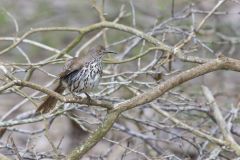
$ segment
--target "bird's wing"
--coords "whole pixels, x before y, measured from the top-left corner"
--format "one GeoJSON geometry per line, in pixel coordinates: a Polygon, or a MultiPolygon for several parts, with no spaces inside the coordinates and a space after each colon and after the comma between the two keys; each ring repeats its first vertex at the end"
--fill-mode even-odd
{"type": "Polygon", "coordinates": [[[77,70],[81,70],[84,65],[86,62],[86,58],[82,58],[80,59],[79,57],[75,57],[73,58],[72,58],[66,61],[65,66],[64,64],[63,70],[59,75],[60,78],[62,78],[77,70]]]}

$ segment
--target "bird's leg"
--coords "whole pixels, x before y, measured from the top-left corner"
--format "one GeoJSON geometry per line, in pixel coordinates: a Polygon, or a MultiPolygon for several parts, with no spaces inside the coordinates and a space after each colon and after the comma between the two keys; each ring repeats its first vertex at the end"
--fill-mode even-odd
{"type": "MultiPolygon", "coordinates": [[[[83,93],[85,94],[87,98],[87,101],[88,107],[91,101],[91,97],[85,92],[83,93]]],[[[78,100],[82,100],[83,98],[80,96],[73,93],[72,92],[73,97],[78,100]]]]}
{"type": "Polygon", "coordinates": [[[91,101],[91,97],[85,92],[84,93],[87,97],[87,101],[88,105],[89,105],[91,101]]]}

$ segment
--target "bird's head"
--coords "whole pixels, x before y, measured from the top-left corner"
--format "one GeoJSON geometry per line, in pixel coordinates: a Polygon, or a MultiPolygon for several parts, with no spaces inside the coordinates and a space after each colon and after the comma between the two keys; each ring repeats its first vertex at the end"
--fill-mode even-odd
{"type": "Polygon", "coordinates": [[[118,54],[116,52],[106,49],[104,46],[100,45],[98,46],[97,46],[91,49],[91,52],[94,53],[95,56],[100,56],[101,57],[106,54],[110,53],[114,54],[118,54]]]}

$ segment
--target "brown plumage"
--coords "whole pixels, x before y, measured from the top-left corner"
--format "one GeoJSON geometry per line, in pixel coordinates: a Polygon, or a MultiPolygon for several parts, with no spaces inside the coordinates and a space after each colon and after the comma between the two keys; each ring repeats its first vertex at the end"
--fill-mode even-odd
{"type": "MultiPolygon", "coordinates": [[[[58,100],[55,98],[51,96],[47,96],[47,97],[39,106],[36,111],[36,113],[45,113],[49,112],[52,108],[51,106],[53,106],[53,108],[56,104],[58,100]]],[[[56,92],[60,94],[62,94],[66,87],[64,86],[63,85],[61,81],[59,81],[59,83],[54,90],[56,92]]]]}
{"type": "MultiPolygon", "coordinates": [[[[62,94],[66,87],[68,90],[74,94],[77,93],[86,93],[89,99],[87,92],[91,90],[99,84],[100,79],[102,75],[102,58],[104,54],[109,53],[113,53],[115,52],[108,51],[102,46],[97,46],[97,47],[90,49],[90,50],[86,56],[82,57],[76,57],[69,60],[65,63],[63,70],[59,75],[59,83],[57,86],[54,90],[56,92],[60,94],[62,94]]],[[[51,96],[47,96],[46,100],[37,108],[36,113],[44,113],[48,112],[55,107],[56,103],[57,103],[57,99],[51,96]]]]}
{"type": "MultiPolygon", "coordinates": [[[[102,58],[104,54],[109,53],[114,53],[114,52],[106,50],[103,46],[97,46],[97,47],[90,49],[87,55],[83,56],[77,57],[67,60],[63,68],[63,70],[59,75],[59,80],[57,85],[54,89],[54,91],[60,94],[62,94],[67,87],[72,94],[79,93],[84,93],[88,96],[87,92],[97,86],[99,82],[102,75],[102,58]]],[[[55,107],[58,100],[54,97],[48,95],[44,101],[40,104],[36,111],[36,114],[45,113],[49,112],[51,110],[55,107]]],[[[0,128],[0,138],[3,136],[7,129],[8,128],[0,128]]]]}

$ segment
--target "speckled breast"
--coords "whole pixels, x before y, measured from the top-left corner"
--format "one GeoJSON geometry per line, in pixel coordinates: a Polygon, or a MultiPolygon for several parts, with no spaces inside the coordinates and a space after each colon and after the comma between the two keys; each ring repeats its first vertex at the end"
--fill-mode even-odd
{"type": "Polygon", "coordinates": [[[83,68],[79,70],[77,70],[71,73],[63,79],[64,81],[67,85],[69,90],[73,92],[79,93],[82,92],[86,92],[90,91],[98,85],[100,81],[101,75],[102,77],[102,67],[101,62],[95,60],[86,64],[85,64],[83,68]]]}

